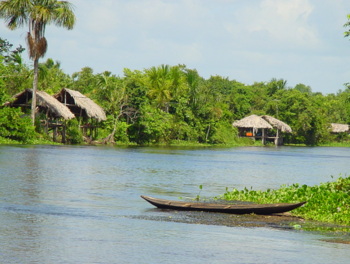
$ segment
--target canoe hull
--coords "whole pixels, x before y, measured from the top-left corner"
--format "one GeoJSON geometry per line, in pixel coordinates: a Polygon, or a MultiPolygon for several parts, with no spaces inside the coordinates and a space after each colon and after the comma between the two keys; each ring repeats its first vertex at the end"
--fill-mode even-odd
{"type": "Polygon", "coordinates": [[[307,202],[295,203],[290,203],[268,204],[238,204],[234,205],[230,204],[201,203],[197,202],[189,202],[175,201],[160,199],[142,195],[141,197],[145,200],[158,208],[163,209],[168,209],[186,211],[199,211],[214,212],[234,214],[254,214],[265,215],[281,213],[287,212],[297,208],[305,204],[307,202]]]}

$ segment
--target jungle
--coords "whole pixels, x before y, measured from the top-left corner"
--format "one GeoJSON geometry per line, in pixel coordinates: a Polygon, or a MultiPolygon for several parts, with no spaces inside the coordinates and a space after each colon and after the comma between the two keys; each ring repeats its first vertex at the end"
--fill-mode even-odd
{"type": "MultiPolygon", "coordinates": [[[[237,129],[232,126],[233,121],[241,119],[251,114],[272,116],[286,123],[292,128],[293,132],[285,135],[284,144],[314,146],[318,145],[349,146],[349,133],[331,133],[330,123],[350,124],[350,85],[346,84],[335,93],[325,95],[318,92],[313,92],[310,86],[300,83],[291,88],[286,80],[274,78],[267,82],[257,81],[252,84],[246,84],[218,75],[205,79],[194,69],[190,69],[183,65],[160,65],[145,69],[124,69],[124,76],[118,76],[109,71],[97,73],[90,67],[85,67],[70,75],[65,73],[60,67],[60,62],[49,58],[39,64],[38,89],[52,95],[57,93],[63,88],[68,88],[79,92],[90,98],[104,109],[108,119],[99,124],[98,134],[93,135],[93,142],[141,145],[188,145],[195,144],[228,146],[258,144],[250,139],[238,137],[237,129]]],[[[52,142],[52,138],[41,127],[38,119],[33,127],[30,120],[30,109],[10,108],[4,105],[12,100],[14,95],[32,87],[34,73],[31,66],[24,62],[25,50],[22,46],[15,47],[5,39],[0,39],[0,143],[21,143],[52,142]]],[[[83,143],[83,138],[77,126],[77,122],[72,121],[68,123],[68,143],[83,143]]]]}

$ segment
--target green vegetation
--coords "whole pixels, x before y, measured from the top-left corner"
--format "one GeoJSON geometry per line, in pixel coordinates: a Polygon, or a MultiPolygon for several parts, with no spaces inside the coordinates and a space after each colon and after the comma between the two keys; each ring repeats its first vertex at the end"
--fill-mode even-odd
{"type": "MultiPolygon", "coordinates": [[[[124,76],[117,76],[108,71],[95,74],[92,68],[85,67],[69,76],[60,69],[60,64],[48,58],[45,62],[38,64],[38,89],[52,95],[59,91],[64,87],[76,90],[87,96],[103,107],[108,117],[107,121],[100,124],[98,136],[90,139],[95,142],[140,145],[210,145],[233,146],[262,144],[247,138],[238,138],[238,130],[232,126],[232,122],[252,114],[273,116],[288,124],[294,133],[284,135],[284,143],[292,145],[325,146],[350,146],[350,137],[348,133],[331,134],[330,123],[350,124],[350,85],[345,85],[343,90],[339,89],[337,93],[325,95],[313,92],[311,87],[301,83],[289,88],[285,79],[272,79],[266,82],[258,82],[247,84],[221,76],[212,76],[206,80],[194,69],[189,69],[184,65],[161,65],[142,70],[124,69],[124,76]]],[[[0,38],[0,100],[0,105],[4,110],[3,104],[11,99],[13,95],[29,87],[34,81],[36,74],[23,63],[22,56],[24,50],[21,46],[14,49],[8,41],[0,38]]],[[[74,127],[75,123],[71,122],[67,143],[81,144],[81,135],[74,127]]],[[[15,127],[7,123],[2,129],[8,130],[7,135],[3,130],[2,135],[5,139],[13,140],[12,132],[15,127]]],[[[12,13],[6,13],[4,6],[0,11],[1,17],[8,18],[12,13]]],[[[44,131],[38,127],[38,119],[36,130],[42,138],[47,138],[44,131]]],[[[22,143],[31,141],[17,135],[15,139],[22,143]]],[[[24,113],[17,116],[29,116],[29,109],[20,109],[24,113]]],[[[27,123],[23,122],[24,128],[19,128],[19,134],[26,130],[27,123]]],[[[2,122],[12,122],[9,118],[3,118],[2,122]]],[[[344,26],[349,27],[349,22],[344,26]]]]}
{"type": "Polygon", "coordinates": [[[350,14],[348,14],[347,17],[348,21],[344,24],[344,27],[348,28],[347,29],[344,33],[345,38],[346,37],[350,37],[350,14]]]}
{"type": "Polygon", "coordinates": [[[47,41],[45,37],[45,29],[47,24],[53,24],[64,27],[68,29],[72,29],[75,22],[75,16],[72,10],[72,6],[69,2],[65,1],[50,0],[42,1],[35,0],[23,1],[4,0],[0,2],[0,17],[5,19],[8,28],[14,30],[27,24],[29,30],[26,37],[29,50],[29,57],[34,61],[33,88],[33,94],[31,110],[31,115],[33,126],[35,123],[36,93],[38,86],[39,64],[39,58],[43,58],[47,50],[47,41]]]}
{"type": "Polygon", "coordinates": [[[225,194],[219,197],[219,199],[249,201],[259,203],[291,203],[304,201],[308,201],[303,207],[293,210],[293,215],[300,216],[306,219],[343,225],[350,225],[350,177],[340,177],[334,181],[325,183],[315,186],[311,186],[295,184],[288,186],[283,186],[279,189],[275,190],[258,191],[246,189],[240,190],[234,189],[230,191],[227,189],[225,194]]]}
{"type": "Polygon", "coordinates": [[[9,139],[10,140],[20,141],[26,143],[31,142],[35,137],[35,133],[34,128],[31,124],[29,117],[21,117],[22,113],[19,109],[11,108],[5,107],[7,108],[0,109],[0,137],[9,139]]]}
{"type": "MultiPolygon", "coordinates": [[[[108,71],[94,73],[92,68],[85,67],[69,76],[60,69],[60,63],[49,58],[46,62],[39,63],[39,59],[45,55],[47,44],[45,36],[45,26],[51,23],[71,30],[75,23],[75,17],[70,2],[53,0],[43,1],[30,0],[26,1],[15,1],[5,0],[0,2],[0,18],[4,19],[8,28],[15,29],[27,24],[29,28],[27,38],[30,58],[35,62],[33,71],[22,61],[22,54],[25,49],[20,46],[15,49],[8,41],[0,38],[0,104],[3,109],[3,104],[16,94],[31,86],[49,94],[55,94],[64,87],[76,90],[89,97],[104,108],[109,119],[102,124],[99,132],[100,138],[92,138],[104,143],[115,142],[122,144],[136,144],[140,145],[159,144],[163,145],[180,144],[211,144],[229,146],[257,144],[250,140],[238,138],[236,129],[231,126],[232,122],[252,114],[267,114],[277,118],[291,126],[293,133],[285,135],[285,144],[318,145],[331,145],[335,142],[344,146],[349,146],[350,136],[346,133],[334,135],[330,133],[330,123],[350,124],[350,85],[345,84],[345,89],[333,94],[325,95],[313,92],[311,87],[301,83],[289,88],[285,79],[272,79],[267,82],[256,82],[252,84],[246,84],[220,76],[213,76],[205,80],[195,69],[189,69],[184,65],[161,65],[142,70],[124,69],[124,76],[117,76],[108,71]]],[[[29,142],[32,135],[28,133],[29,139],[24,139],[20,134],[26,131],[27,122],[23,121],[23,129],[19,123],[15,126],[10,124],[3,125],[2,137],[9,140],[16,139],[23,143],[29,142]],[[18,127],[18,133],[12,131],[18,127]]],[[[31,116],[37,132],[41,134],[40,138],[45,138],[44,131],[38,127],[39,121],[34,119],[35,96],[33,96],[31,116]]],[[[67,129],[70,133],[68,142],[81,143],[80,134],[71,127],[67,129]]],[[[349,38],[350,15],[348,15],[344,35],[349,38]]],[[[21,109],[24,117],[29,114],[28,109],[21,109]]],[[[12,121],[8,118],[3,118],[1,124],[12,121]]]]}
{"type": "MultiPolygon", "coordinates": [[[[350,123],[350,89],[346,88],[336,94],[324,95],[312,92],[310,87],[300,84],[295,87],[286,87],[286,81],[274,79],[268,82],[262,82],[248,85],[219,76],[213,76],[205,80],[194,70],[188,69],[183,65],[172,66],[164,65],[142,71],[125,69],[123,78],[116,76],[109,72],[94,74],[92,68],[84,68],[70,76],[64,73],[57,62],[50,59],[39,65],[39,89],[55,95],[62,87],[77,90],[89,97],[104,108],[109,119],[100,125],[99,137],[92,140],[115,142],[119,144],[158,145],[190,145],[194,144],[232,146],[261,144],[248,138],[238,138],[236,128],[232,127],[232,122],[251,114],[267,114],[278,118],[291,126],[294,133],[285,135],[285,144],[322,145],[338,142],[347,147],[350,139],[347,134],[339,136],[330,134],[329,123],[350,123]]],[[[9,100],[15,94],[24,90],[31,83],[33,76],[28,67],[19,60],[24,49],[19,47],[15,49],[4,39],[0,51],[0,73],[3,77],[0,82],[0,98],[1,104],[9,100]]],[[[26,115],[30,114],[28,109],[22,109],[26,115]]],[[[72,142],[79,143],[76,137],[72,142]]],[[[40,133],[45,133],[37,128],[40,133]]]]}

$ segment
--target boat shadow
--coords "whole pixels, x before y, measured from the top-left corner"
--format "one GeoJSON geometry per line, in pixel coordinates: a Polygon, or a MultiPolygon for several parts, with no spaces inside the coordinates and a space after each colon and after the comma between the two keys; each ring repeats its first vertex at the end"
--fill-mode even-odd
{"type": "Polygon", "coordinates": [[[211,212],[195,211],[180,211],[167,209],[152,208],[143,210],[144,214],[137,216],[137,218],[146,220],[157,221],[163,221],[183,223],[192,224],[215,225],[233,227],[266,227],[282,229],[295,229],[304,222],[304,219],[293,215],[290,213],[284,213],[268,215],[244,214],[232,214],[211,212]]]}

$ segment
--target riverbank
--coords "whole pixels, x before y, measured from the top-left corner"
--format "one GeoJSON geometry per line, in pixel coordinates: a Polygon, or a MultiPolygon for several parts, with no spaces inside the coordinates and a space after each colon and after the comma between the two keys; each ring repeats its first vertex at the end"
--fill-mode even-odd
{"type": "MultiPolygon", "coordinates": [[[[255,146],[264,147],[277,147],[273,144],[264,145],[259,141],[254,141],[250,139],[243,139],[236,142],[228,144],[217,144],[201,143],[190,141],[174,141],[170,143],[152,143],[139,145],[139,144],[131,142],[116,142],[112,144],[111,143],[107,144],[108,145],[116,146],[116,147],[120,146],[124,147],[129,146],[152,147],[218,147],[222,148],[243,147],[255,146]]],[[[96,140],[85,142],[80,143],[82,144],[66,144],[54,141],[40,137],[34,139],[29,142],[18,141],[2,137],[0,137],[0,145],[8,145],[12,144],[25,145],[106,145],[102,140],[96,140]]],[[[350,147],[350,142],[331,142],[329,143],[325,143],[313,147],[350,147]]],[[[282,146],[303,147],[308,147],[304,144],[286,144],[282,146]]]]}

